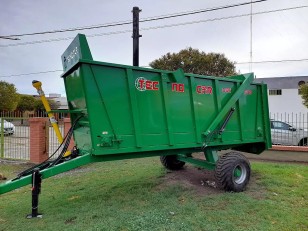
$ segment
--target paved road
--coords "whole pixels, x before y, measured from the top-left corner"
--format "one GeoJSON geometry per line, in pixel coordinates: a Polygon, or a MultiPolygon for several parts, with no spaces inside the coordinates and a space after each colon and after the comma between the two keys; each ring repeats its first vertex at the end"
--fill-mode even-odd
{"type": "Polygon", "coordinates": [[[277,161],[294,162],[306,162],[308,165],[308,152],[302,152],[282,151],[275,151],[267,150],[269,151],[264,151],[262,154],[258,155],[247,154],[247,157],[250,159],[274,161],[279,160],[277,161]]]}

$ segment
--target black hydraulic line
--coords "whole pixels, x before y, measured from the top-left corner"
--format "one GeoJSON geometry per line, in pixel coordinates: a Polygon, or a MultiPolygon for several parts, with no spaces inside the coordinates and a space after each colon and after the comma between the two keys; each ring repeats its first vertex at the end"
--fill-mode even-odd
{"type": "Polygon", "coordinates": [[[235,108],[231,108],[231,109],[228,114],[222,125],[219,130],[218,134],[221,135],[230,119],[235,110],[235,108]]]}
{"type": "Polygon", "coordinates": [[[41,163],[31,167],[30,168],[25,170],[18,174],[16,178],[12,179],[12,181],[16,180],[24,176],[26,176],[32,174],[35,169],[37,169],[42,170],[50,167],[56,165],[53,163],[57,162],[58,163],[63,157],[63,156],[67,150],[68,146],[69,146],[69,142],[73,133],[73,129],[74,129],[77,123],[83,116],[84,115],[81,115],[75,120],[73,124],[64,138],[62,142],[51,156],[47,159],[41,163]],[[62,150],[60,155],[54,161],[50,161],[50,160],[58,151],[63,144],[64,144],[64,146],[62,150]]]}
{"type": "Polygon", "coordinates": [[[68,148],[73,132],[73,129],[70,129],[68,133],[68,135],[65,141],[64,147],[63,148],[59,156],[51,163],[49,167],[51,167],[59,163],[62,159],[68,148]]]}
{"type": "Polygon", "coordinates": [[[61,161],[65,154],[68,148],[71,138],[73,134],[73,131],[77,123],[83,116],[82,115],[78,117],[74,122],[67,134],[65,138],[65,143],[63,148],[59,156],[53,161],[49,167],[55,166],[56,165],[61,161]]]}
{"type": "Polygon", "coordinates": [[[47,159],[41,163],[40,163],[25,170],[18,174],[16,178],[12,179],[12,181],[19,179],[20,177],[32,174],[32,173],[34,169],[38,169],[42,170],[50,166],[51,161],[49,161],[58,151],[64,143],[64,142],[66,139],[69,132],[68,132],[64,138],[62,142],[54,152],[51,156],[47,157],[49,158],[47,159]]]}
{"type": "Polygon", "coordinates": [[[206,138],[201,148],[201,150],[205,150],[205,149],[211,141],[215,134],[216,136],[216,134],[220,135],[222,134],[226,126],[235,110],[235,108],[231,108],[227,116],[222,125],[219,129],[220,130],[216,129],[209,134],[206,138]]]}

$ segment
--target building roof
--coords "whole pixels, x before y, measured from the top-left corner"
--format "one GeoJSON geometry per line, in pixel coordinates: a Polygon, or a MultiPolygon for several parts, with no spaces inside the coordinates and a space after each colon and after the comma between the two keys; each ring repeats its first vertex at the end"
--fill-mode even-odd
{"type": "Polygon", "coordinates": [[[262,78],[256,78],[253,82],[260,83],[264,82],[263,83],[267,84],[268,89],[298,89],[299,84],[302,80],[303,81],[306,83],[308,83],[308,76],[293,76],[291,77],[280,77],[262,78]]]}

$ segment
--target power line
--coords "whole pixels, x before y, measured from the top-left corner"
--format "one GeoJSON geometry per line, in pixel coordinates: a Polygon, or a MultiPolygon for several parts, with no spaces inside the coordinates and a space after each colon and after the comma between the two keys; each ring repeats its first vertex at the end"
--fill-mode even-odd
{"type": "MultiPolygon", "coordinates": [[[[185,22],[181,23],[171,24],[160,26],[144,28],[140,29],[141,30],[148,30],[166,28],[171,27],[188,25],[192,24],[203,23],[209,22],[216,21],[224,20],[237,18],[249,16],[252,15],[249,13],[246,14],[236,15],[224,17],[208,19],[204,20],[200,20],[185,22]]],[[[280,9],[267,11],[252,13],[253,16],[254,15],[259,15],[263,14],[272,13],[289,10],[291,10],[308,7],[308,6],[300,6],[296,7],[286,8],[280,9]]]]}
{"type": "MultiPolygon", "coordinates": [[[[20,76],[35,75],[40,74],[44,74],[58,72],[63,72],[63,70],[51,70],[49,71],[43,71],[28,73],[17,74],[7,75],[1,75],[0,78],[16,77],[20,76]]],[[[295,59],[289,60],[291,59],[285,60],[275,60],[261,61],[257,61],[251,63],[257,64],[264,63],[274,63],[291,62],[297,62],[308,61],[308,58],[303,58],[305,59],[295,59]]],[[[249,64],[250,62],[236,62],[235,65],[249,64]]],[[[150,67],[148,66],[141,66],[144,67],[150,67]]]]}
{"type": "Polygon", "coordinates": [[[50,73],[59,72],[63,72],[63,70],[52,70],[48,71],[43,71],[28,73],[16,74],[8,75],[4,75],[0,76],[0,78],[16,77],[21,76],[33,75],[42,74],[50,73]]]}
{"type": "Polygon", "coordinates": [[[290,62],[297,62],[308,61],[308,57],[307,59],[297,59],[281,60],[273,60],[261,61],[245,62],[239,62],[235,63],[236,65],[249,64],[251,63],[256,64],[271,63],[275,63],[290,62]]]}
{"type": "Polygon", "coordinates": [[[259,0],[257,1],[253,1],[242,3],[231,5],[224,6],[220,7],[213,8],[200,10],[194,12],[190,12],[173,15],[167,16],[158,17],[151,19],[140,20],[140,22],[146,22],[151,21],[164,19],[177,17],[181,16],[185,16],[195,14],[207,12],[214,11],[218,10],[231,8],[241,6],[253,4],[268,1],[266,0],[259,0]]]}
{"type": "Polygon", "coordinates": [[[21,40],[19,38],[15,38],[11,37],[0,36],[0,39],[15,40],[21,40]]]}
{"type": "MultiPolygon", "coordinates": [[[[84,30],[103,28],[119,26],[131,24],[132,22],[131,20],[127,20],[125,21],[115,22],[103,24],[94,25],[81,27],[70,28],[62,29],[58,29],[49,31],[37,32],[20,34],[16,34],[3,36],[0,37],[7,37],[5,38],[14,37],[20,37],[25,36],[40,35],[58,33],[77,31],[84,30]]],[[[151,17],[143,19],[142,19],[138,22],[146,22],[160,20],[178,17],[191,15],[196,14],[225,9],[241,6],[245,6],[245,5],[258,3],[267,1],[269,0],[256,0],[258,1],[253,1],[230,5],[227,5],[218,7],[203,9],[199,10],[176,13],[165,15],[151,17]]]]}
{"type": "MultiPolygon", "coordinates": [[[[249,16],[252,14],[248,13],[246,14],[236,15],[218,18],[215,18],[203,20],[199,20],[180,23],[170,24],[159,26],[143,28],[139,29],[144,31],[149,30],[166,28],[180,26],[189,25],[193,24],[210,22],[224,20],[237,18],[249,16]]],[[[4,45],[0,45],[0,48],[11,47],[15,46],[28,45],[43,43],[51,42],[55,42],[74,39],[74,37],[66,37],[64,38],[60,38],[41,40],[31,41],[27,42],[10,44],[4,45]]],[[[301,6],[286,8],[280,9],[253,13],[252,15],[259,15],[263,14],[272,13],[283,11],[292,10],[303,8],[307,8],[308,6],[304,5],[305,6],[301,6]]],[[[128,33],[133,31],[131,30],[121,30],[123,31],[118,31],[102,33],[92,34],[86,36],[88,37],[92,37],[105,36],[117,34],[128,33]]]]}

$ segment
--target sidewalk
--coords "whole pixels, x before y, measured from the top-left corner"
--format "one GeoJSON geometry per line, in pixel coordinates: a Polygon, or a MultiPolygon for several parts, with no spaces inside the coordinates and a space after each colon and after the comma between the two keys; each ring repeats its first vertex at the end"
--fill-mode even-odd
{"type": "Polygon", "coordinates": [[[255,160],[261,159],[266,160],[277,161],[281,161],[307,162],[308,164],[308,152],[301,152],[287,151],[267,150],[260,154],[261,155],[247,154],[245,152],[245,156],[252,160],[257,159],[255,160]]]}

